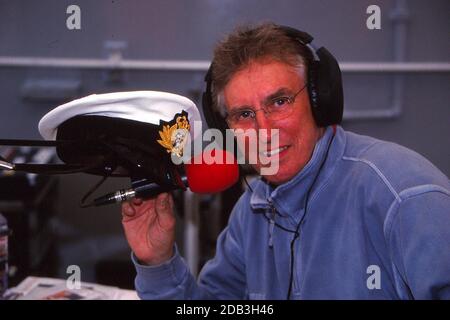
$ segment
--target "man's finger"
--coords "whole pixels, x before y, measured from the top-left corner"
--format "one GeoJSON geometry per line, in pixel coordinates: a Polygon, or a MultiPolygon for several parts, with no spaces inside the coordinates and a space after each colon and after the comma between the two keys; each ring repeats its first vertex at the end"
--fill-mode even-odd
{"type": "Polygon", "coordinates": [[[125,201],[122,205],[122,212],[123,216],[129,217],[133,217],[134,216],[136,212],[134,208],[132,207],[130,203],[126,202],[125,201]]]}
{"type": "Polygon", "coordinates": [[[163,193],[159,194],[156,200],[156,210],[158,214],[162,214],[171,213],[170,198],[169,194],[167,193],[163,193]]]}
{"type": "Polygon", "coordinates": [[[133,205],[138,205],[138,206],[142,204],[143,202],[144,201],[140,198],[133,198],[132,201],[133,205]]]}

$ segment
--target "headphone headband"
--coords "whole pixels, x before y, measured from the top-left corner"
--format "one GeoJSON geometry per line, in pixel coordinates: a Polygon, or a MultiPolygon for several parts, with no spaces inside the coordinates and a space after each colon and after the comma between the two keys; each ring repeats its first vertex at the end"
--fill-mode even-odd
{"type": "MultiPolygon", "coordinates": [[[[283,26],[279,25],[278,28],[286,34],[290,38],[294,40],[309,52],[310,56],[307,68],[309,98],[313,116],[316,123],[319,127],[324,127],[341,123],[343,114],[343,90],[341,73],[338,62],[330,52],[325,47],[315,48],[312,42],[314,38],[307,33],[287,26],[283,26]]],[[[202,105],[204,116],[209,127],[216,128],[223,132],[228,128],[227,124],[221,115],[213,106],[214,100],[212,96],[212,63],[205,76],[206,87],[202,97],[202,105]]]]}

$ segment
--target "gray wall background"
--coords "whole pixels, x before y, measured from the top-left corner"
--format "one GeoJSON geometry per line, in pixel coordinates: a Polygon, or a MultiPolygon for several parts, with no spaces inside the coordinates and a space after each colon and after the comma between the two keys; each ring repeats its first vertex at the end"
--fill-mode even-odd
{"type": "MultiPolygon", "coordinates": [[[[340,62],[388,62],[393,60],[393,29],[389,15],[396,1],[380,0],[277,0],[194,0],[190,1],[170,0],[95,0],[46,0],[40,1],[0,0],[0,56],[20,56],[83,58],[106,58],[105,41],[124,41],[127,45],[122,55],[127,59],[190,60],[209,60],[215,43],[238,24],[252,22],[271,21],[292,26],[310,32],[320,44],[325,45],[340,62]],[[368,30],[366,26],[366,8],[373,3],[381,7],[382,30],[368,30]],[[66,27],[66,7],[76,3],[81,9],[81,30],[70,31],[66,27]]],[[[203,87],[203,71],[126,71],[123,82],[109,83],[106,72],[97,70],[9,67],[1,66],[0,71],[0,138],[39,138],[37,123],[44,114],[64,101],[32,96],[26,87],[46,80],[79,83],[78,97],[94,93],[133,90],[163,90],[189,96],[197,102],[203,87]]],[[[420,153],[429,159],[448,176],[450,175],[450,138],[449,73],[405,74],[404,108],[399,118],[386,120],[346,120],[343,125],[345,129],[399,143],[420,153]]],[[[57,229],[70,254],[63,254],[63,263],[90,264],[103,257],[127,250],[121,231],[119,207],[79,210],[78,203],[85,191],[98,178],[82,175],[62,176],[60,198],[55,199],[60,207],[57,229]]],[[[448,42],[450,2],[445,0],[406,0],[410,15],[406,44],[407,62],[449,62],[450,42],[448,42]]],[[[364,108],[368,105],[382,108],[390,102],[392,75],[344,74],[346,106],[353,109],[364,108]]],[[[128,181],[119,179],[110,182],[104,187],[105,191],[126,186],[128,181]]],[[[82,280],[93,280],[93,274],[88,272],[82,280]]]]}

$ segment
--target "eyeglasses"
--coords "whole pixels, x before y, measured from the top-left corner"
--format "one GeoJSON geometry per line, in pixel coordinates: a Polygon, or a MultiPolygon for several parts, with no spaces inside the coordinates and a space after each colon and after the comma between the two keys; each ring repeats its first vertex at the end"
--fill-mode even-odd
{"type": "Polygon", "coordinates": [[[289,117],[294,109],[294,105],[297,95],[303,91],[307,86],[307,82],[301,89],[291,96],[282,94],[268,99],[261,109],[256,110],[249,108],[242,108],[234,110],[228,113],[225,119],[229,126],[233,128],[247,128],[254,127],[256,122],[256,112],[263,111],[268,119],[275,121],[281,120],[289,117]]]}

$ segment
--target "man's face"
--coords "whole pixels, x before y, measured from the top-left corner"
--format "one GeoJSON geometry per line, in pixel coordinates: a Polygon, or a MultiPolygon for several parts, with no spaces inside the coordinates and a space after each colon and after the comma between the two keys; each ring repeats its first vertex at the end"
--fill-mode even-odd
{"type": "MultiPolygon", "coordinates": [[[[305,89],[297,95],[291,107],[293,108],[289,117],[279,120],[271,120],[270,116],[261,111],[255,113],[255,130],[267,129],[268,135],[263,140],[267,141],[267,150],[271,151],[270,129],[279,129],[279,153],[276,154],[278,163],[278,170],[275,174],[265,175],[266,180],[276,185],[284,183],[291,179],[304,167],[311,157],[316,142],[324,131],[317,127],[312,116],[307,90],[305,89]]],[[[304,72],[299,72],[299,69],[278,61],[265,59],[251,62],[243,69],[235,73],[224,89],[224,100],[228,113],[244,107],[256,110],[262,109],[269,97],[278,92],[283,92],[292,96],[302,88],[306,83],[304,72]]],[[[257,156],[258,162],[252,166],[260,173],[263,165],[257,156]]],[[[244,148],[248,150],[248,145],[244,148]]]]}

